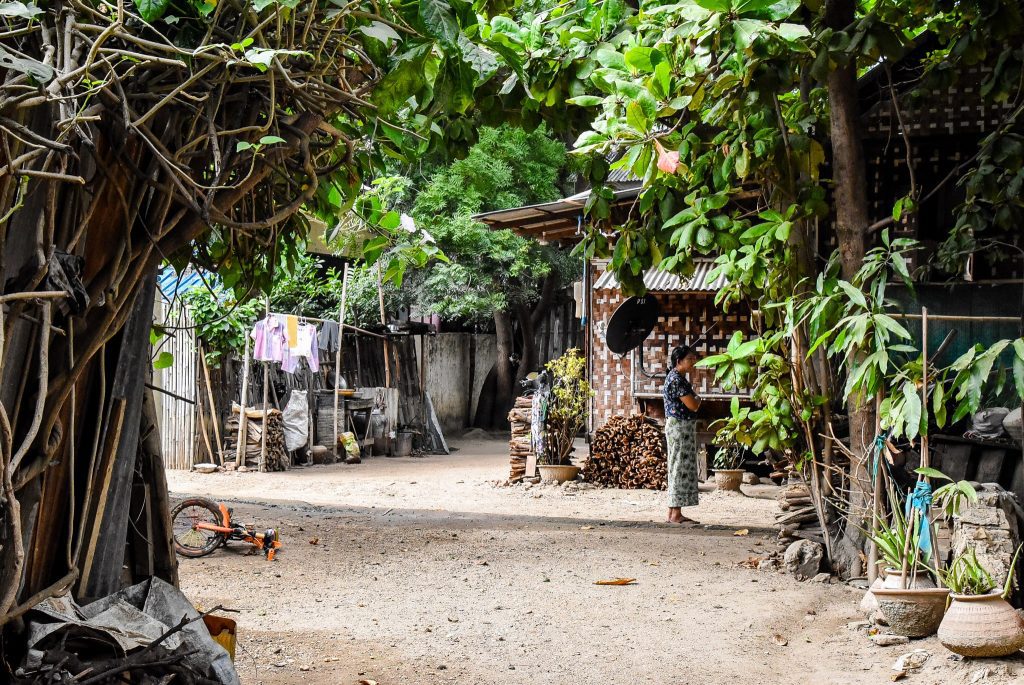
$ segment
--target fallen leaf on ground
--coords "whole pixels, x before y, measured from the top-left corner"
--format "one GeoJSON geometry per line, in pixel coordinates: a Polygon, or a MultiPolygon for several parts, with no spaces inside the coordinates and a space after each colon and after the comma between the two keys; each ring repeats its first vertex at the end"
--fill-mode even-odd
{"type": "Polygon", "coordinates": [[[362,679],[358,681],[358,685],[378,685],[377,681],[369,679],[362,679]]]}
{"type": "Polygon", "coordinates": [[[594,584],[598,585],[621,586],[633,584],[637,581],[635,578],[616,578],[612,579],[595,581],[594,584]]]}
{"type": "Polygon", "coordinates": [[[309,544],[314,545],[318,545],[319,541],[319,537],[314,537],[309,540],[309,544]]]}
{"type": "Polygon", "coordinates": [[[739,562],[739,566],[752,569],[757,569],[762,557],[755,556],[751,556],[745,561],[739,562]]]}
{"type": "Polygon", "coordinates": [[[594,526],[590,525],[583,525],[585,526],[581,526],[581,530],[592,530],[594,526]]]}
{"type": "Polygon", "coordinates": [[[732,534],[735,536],[746,536],[750,533],[748,529],[741,529],[736,531],[732,534]]]}
{"type": "Polygon", "coordinates": [[[787,646],[789,641],[780,634],[776,634],[772,638],[774,643],[780,646],[787,646]]]}
{"type": "Polygon", "coordinates": [[[891,681],[898,681],[902,679],[907,677],[907,671],[901,671],[891,675],[891,681]]]}

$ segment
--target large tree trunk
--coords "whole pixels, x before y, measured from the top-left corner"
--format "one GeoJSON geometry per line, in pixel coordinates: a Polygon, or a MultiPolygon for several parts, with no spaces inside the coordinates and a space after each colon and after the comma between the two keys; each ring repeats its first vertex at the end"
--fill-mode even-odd
{"type": "MultiPolygon", "coordinates": [[[[843,278],[850,279],[863,265],[866,233],[869,222],[866,169],[858,118],[856,63],[852,61],[832,72],[828,79],[836,225],[843,278]]],[[[869,399],[859,394],[846,398],[850,423],[850,449],[854,455],[850,469],[850,486],[846,504],[847,510],[841,537],[835,549],[833,563],[836,570],[846,577],[861,575],[863,570],[864,527],[871,500],[871,487],[866,465],[868,451],[873,442],[875,426],[874,412],[869,399]]],[[[826,21],[831,28],[840,29],[854,21],[855,3],[851,0],[829,0],[826,6],[826,21]]]]}

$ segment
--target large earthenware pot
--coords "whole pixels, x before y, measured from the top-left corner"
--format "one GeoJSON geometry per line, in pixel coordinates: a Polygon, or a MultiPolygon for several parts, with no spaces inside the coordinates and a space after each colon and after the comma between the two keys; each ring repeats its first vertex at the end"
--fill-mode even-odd
{"type": "Polygon", "coordinates": [[[568,481],[575,480],[581,470],[580,467],[572,465],[538,465],[542,482],[547,482],[562,483],[568,481]]]}
{"type": "Polygon", "coordinates": [[[715,469],[714,471],[716,486],[718,490],[729,492],[741,492],[742,477],[745,471],[741,469],[715,469]]]}
{"type": "Polygon", "coordinates": [[[1024,622],[1013,607],[998,594],[976,595],[963,595],[953,594],[951,603],[938,630],[939,641],[949,650],[966,657],[1001,657],[1013,654],[1024,647],[1024,622]]]}
{"type": "Polygon", "coordinates": [[[879,604],[879,609],[894,633],[910,637],[923,637],[931,635],[936,632],[942,620],[949,592],[948,588],[921,588],[895,589],[881,588],[872,590],[879,604]]]}
{"type": "MultiPolygon", "coordinates": [[[[874,595],[874,591],[878,589],[901,589],[903,573],[901,569],[886,568],[884,574],[876,579],[869,590],[865,594],[860,605],[860,609],[869,619],[873,617],[879,607],[877,599],[874,595]]],[[[927,574],[922,573],[917,576],[916,580],[911,580],[910,587],[921,588],[935,588],[935,581],[927,574]]]]}

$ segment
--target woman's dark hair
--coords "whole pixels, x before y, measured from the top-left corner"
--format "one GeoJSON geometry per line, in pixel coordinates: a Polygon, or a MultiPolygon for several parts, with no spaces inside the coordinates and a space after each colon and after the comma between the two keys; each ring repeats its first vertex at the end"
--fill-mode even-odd
{"type": "Polygon", "coordinates": [[[676,347],[672,350],[670,359],[672,368],[674,368],[683,360],[691,354],[693,354],[693,350],[687,345],[676,347]]]}

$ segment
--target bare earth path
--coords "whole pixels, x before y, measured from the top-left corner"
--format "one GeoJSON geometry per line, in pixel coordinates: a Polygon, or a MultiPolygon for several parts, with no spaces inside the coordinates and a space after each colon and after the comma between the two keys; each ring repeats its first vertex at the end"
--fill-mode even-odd
{"type": "Polygon", "coordinates": [[[459,684],[713,685],[792,683],[854,685],[889,682],[893,660],[914,647],[933,653],[929,663],[905,682],[936,684],[980,682],[1011,683],[1024,673],[1024,660],[955,663],[934,639],[892,648],[874,648],[862,632],[849,630],[861,594],[841,585],[799,583],[787,576],[736,567],[737,563],[775,549],[768,527],[776,507],[770,487],[749,488],[750,498],[701,493],[701,506],[685,512],[710,527],[679,528],[663,524],[662,492],[493,486],[508,474],[504,442],[463,442],[452,456],[399,459],[373,458],[357,466],[333,465],[272,474],[167,472],[173,495],[204,495],[230,502],[241,520],[280,528],[285,546],[277,562],[269,563],[234,546],[199,560],[181,559],[182,589],[199,605],[239,608],[240,647],[238,665],[244,683],[351,684],[376,681],[380,685],[459,684]],[[593,581],[615,577],[637,578],[637,584],[625,587],[595,586],[593,581]]]}

